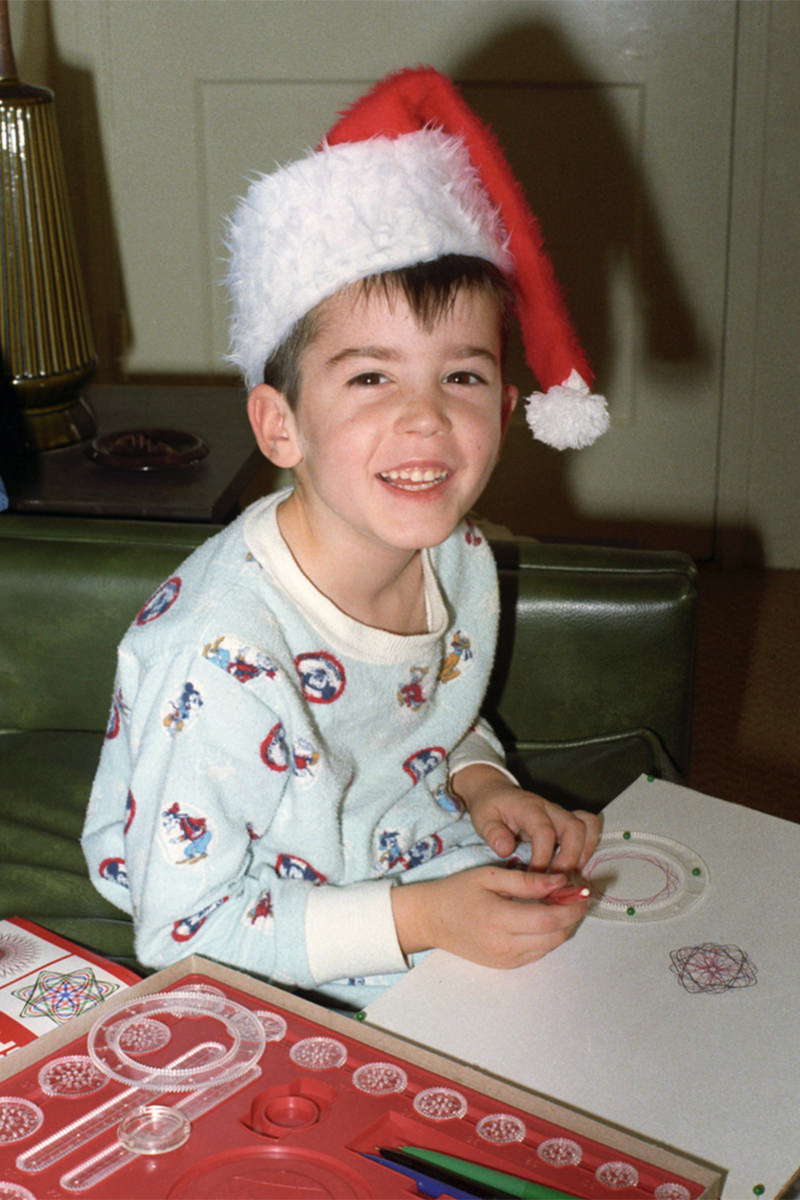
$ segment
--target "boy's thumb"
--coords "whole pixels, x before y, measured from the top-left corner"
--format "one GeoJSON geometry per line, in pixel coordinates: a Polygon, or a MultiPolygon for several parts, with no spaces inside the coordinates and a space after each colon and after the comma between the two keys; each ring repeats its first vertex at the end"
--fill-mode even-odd
{"type": "Polygon", "coordinates": [[[513,853],[516,848],[517,840],[512,831],[501,821],[494,819],[488,822],[480,832],[484,840],[499,857],[507,857],[513,853]]]}

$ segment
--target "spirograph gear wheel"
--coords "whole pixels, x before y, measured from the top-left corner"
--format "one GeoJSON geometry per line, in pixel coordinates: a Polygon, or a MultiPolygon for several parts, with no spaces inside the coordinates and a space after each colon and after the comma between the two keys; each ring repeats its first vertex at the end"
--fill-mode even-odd
{"type": "Polygon", "coordinates": [[[704,860],[693,850],[668,837],[640,832],[625,831],[606,833],[581,873],[593,892],[588,915],[607,920],[651,921],[681,916],[700,901],[709,884],[710,872],[704,860]]]}
{"type": "Polygon", "coordinates": [[[265,1046],[265,1033],[261,1023],[251,1011],[226,997],[196,990],[161,992],[140,998],[118,1008],[96,1022],[89,1034],[87,1048],[91,1059],[100,1070],[126,1085],[158,1091],[194,1090],[212,1084],[219,1084],[243,1074],[261,1057],[265,1046]],[[146,1064],[133,1058],[122,1048],[127,1030],[144,1017],[149,1018],[155,1014],[181,1019],[188,1017],[206,1017],[222,1022],[232,1042],[227,1051],[209,1064],[181,1068],[146,1064]]]}

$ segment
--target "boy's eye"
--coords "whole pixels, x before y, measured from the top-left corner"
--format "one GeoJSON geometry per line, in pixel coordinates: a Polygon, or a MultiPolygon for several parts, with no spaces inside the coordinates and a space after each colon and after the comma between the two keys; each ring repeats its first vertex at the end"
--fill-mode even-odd
{"type": "Polygon", "coordinates": [[[474,371],[468,370],[459,370],[449,373],[446,377],[446,382],[461,385],[469,385],[484,384],[486,381],[483,376],[474,371]]]}
{"type": "Polygon", "coordinates": [[[363,372],[353,378],[349,381],[351,385],[357,386],[372,387],[387,382],[387,378],[383,373],[376,371],[370,371],[368,372],[363,372]]]}

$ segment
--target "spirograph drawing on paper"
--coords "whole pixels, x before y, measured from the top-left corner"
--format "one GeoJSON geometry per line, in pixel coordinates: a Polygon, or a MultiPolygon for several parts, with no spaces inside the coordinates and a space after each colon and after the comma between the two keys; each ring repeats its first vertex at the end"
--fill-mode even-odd
{"type": "Polygon", "coordinates": [[[25,1002],[18,1016],[27,1018],[46,1017],[59,1025],[87,1011],[116,991],[122,985],[97,979],[93,968],[89,967],[66,973],[50,970],[40,971],[34,982],[19,989],[12,989],[11,994],[25,1002]]]}
{"type": "Polygon", "coordinates": [[[682,915],[700,901],[708,886],[710,876],[707,866],[696,852],[666,836],[630,831],[606,832],[582,873],[591,888],[590,916],[606,919],[641,922],[666,919],[682,915]]]}
{"type": "Polygon", "coordinates": [[[714,944],[710,942],[695,946],[683,947],[670,953],[671,964],[670,969],[687,992],[694,993],[716,994],[739,988],[754,986],[757,982],[757,968],[745,951],[735,946],[714,944]]]}
{"type": "Polygon", "coordinates": [[[35,966],[39,953],[37,945],[33,939],[23,934],[3,932],[0,936],[0,979],[25,974],[35,966]]]}
{"type": "MultiPolygon", "coordinates": [[[[642,906],[651,906],[671,898],[676,894],[681,883],[681,877],[673,864],[663,856],[627,847],[624,856],[630,861],[644,862],[663,874],[663,885],[650,895],[632,896],[617,895],[607,892],[604,897],[607,902],[623,905],[635,904],[642,906]]],[[[607,862],[615,862],[620,857],[618,853],[611,852],[607,854],[598,854],[595,865],[600,866],[607,862]]]]}

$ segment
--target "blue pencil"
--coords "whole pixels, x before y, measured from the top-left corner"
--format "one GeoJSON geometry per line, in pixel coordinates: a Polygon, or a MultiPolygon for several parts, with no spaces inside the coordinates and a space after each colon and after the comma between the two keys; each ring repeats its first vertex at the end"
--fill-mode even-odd
{"type": "Polygon", "coordinates": [[[412,1179],[417,1185],[417,1189],[420,1194],[432,1197],[446,1196],[456,1200],[480,1200],[476,1193],[464,1190],[462,1186],[446,1182],[426,1173],[417,1167],[406,1166],[400,1163],[392,1162],[382,1156],[365,1153],[362,1156],[390,1170],[412,1179]]]}

